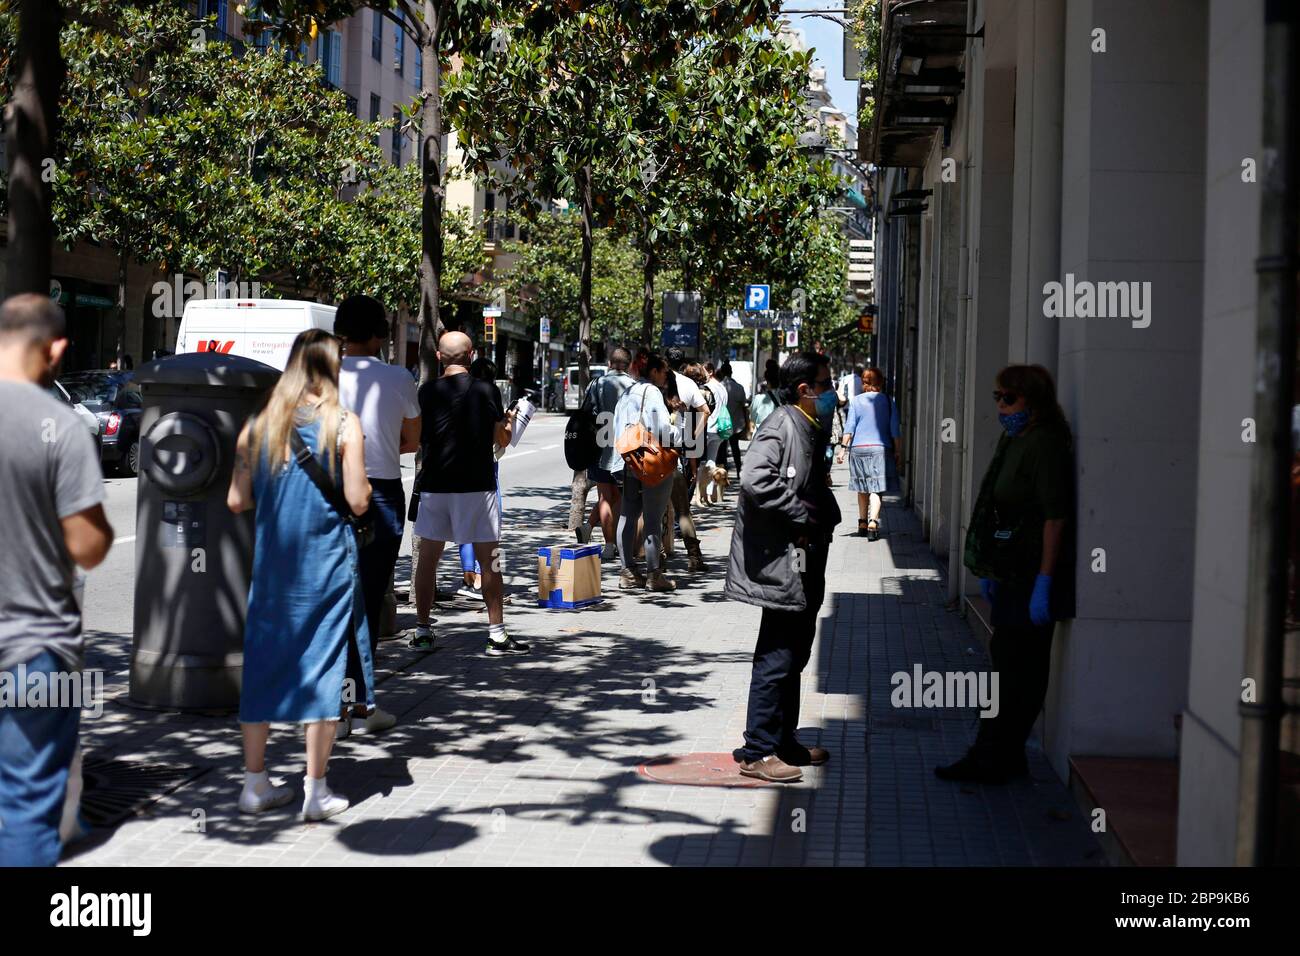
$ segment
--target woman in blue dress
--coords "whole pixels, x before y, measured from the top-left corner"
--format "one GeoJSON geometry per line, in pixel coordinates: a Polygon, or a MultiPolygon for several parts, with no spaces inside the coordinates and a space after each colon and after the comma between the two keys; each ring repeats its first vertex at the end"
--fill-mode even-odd
{"type": "Polygon", "coordinates": [[[290,431],[295,428],[324,470],[341,488],[350,509],[359,516],[369,507],[370,487],[365,473],[363,435],[357,418],[340,407],[337,387],[342,343],[323,329],[310,329],[296,337],[286,367],[261,412],[246,424],[239,437],[227,505],[236,513],[255,508],[255,552],[246,623],[240,715],[245,759],[245,781],[238,809],[254,814],[286,804],[294,796],[290,786],[273,786],[265,768],[265,753],[271,721],[306,723],[307,770],[304,785],[303,818],[322,820],[348,808],[348,800],[330,791],[324,778],[342,704],[362,703],[373,708],[373,671],[359,578],[356,534],[291,454],[290,431]]]}

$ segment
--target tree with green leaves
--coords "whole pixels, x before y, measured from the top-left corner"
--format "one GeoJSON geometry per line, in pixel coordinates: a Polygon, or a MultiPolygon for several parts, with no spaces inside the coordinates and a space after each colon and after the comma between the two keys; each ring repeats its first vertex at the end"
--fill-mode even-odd
{"type": "Polygon", "coordinates": [[[442,84],[455,56],[482,57],[497,41],[492,28],[510,15],[531,31],[540,31],[581,9],[588,0],[567,0],[550,4],[509,0],[257,0],[256,8],[267,19],[251,25],[254,30],[271,30],[293,45],[323,25],[337,22],[365,9],[377,11],[405,32],[421,57],[422,86],[411,112],[419,132],[421,181],[421,235],[420,302],[422,381],[436,374],[436,340],[441,331],[439,292],[442,286],[445,174],[442,141],[444,133],[442,84]]]}
{"type": "MultiPolygon", "coordinates": [[[[527,222],[528,241],[506,241],[502,251],[514,261],[495,281],[530,323],[535,323],[543,316],[550,318],[553,337],[577,340],[579,325],[582,252],[581,226],[574,210],[541,212],[527,222]]],[[[620,345],[634,340],[637,330],[635,320],[639,305],[637,249],[612,229],[596,228],[593,234],[592,255],[591,340],[620,345]]]]}
{"type": "MultiPolygon", "coordinates": [[[[343,208],[343,259],[337,280],[329,292],[338,299],[357,292],[372,295],[392,310],[406,310],[417,304],[420,298],[421,222],[421,197],[420,168],[415,164],[396,166],[382,163],[368,172],[366,185],[343,208]]],[[[442,217],[444,264],[440,272],[440,306],[451,307],[455,299],[469,295],[469,278],[484,270],[489,262],[481,235],[467,210],[455,210],[442,217]]]]}
{"type": "MultiPolygon", "coordinates": [[[[517,27],[507,22],[497,26],[498,42],[486,54],[466,54],[464,68],[449,80],[447,103],[470,169],[481,176],[495,178],[498,190],[510,195],[566,199],[578,209],[582,244],[579,286],[579,363],[585,381],[592,330],[592,262],[596,221],[613,226],[621,213],[630,210],[661,160],[653,154],[653,130],[637,128],[636,118],[650,115],[642,104],[660,90],[660,77],[689,46],[712,36],[734,35],[769,15],[778,4],[759,0],[713,5],[683,0],[658,0],[634,5],[607,1],[583,4],[576,15],[558,20],[540,31],[525,18],[517,27]]],[[[647,240],[656,227],[643,217],[641,233],[647,240]]]]}
{"type": "Polygon", "coordinates": [[[328,290],[337,284],[350,215],[343,193],[349,177],[363,183],[371,171],[385,167],[379,149],[370,143],[375,130],[351,116],[342,94],[321,84],[318,69],[278,53],[238,55],[227,43],[207,42],[183,2],[160,3],[147,10],[95,0],[76,0],[61,45],[70,69],[61,104],[62,123],[51,166],[55,222],[61,242],[98,241],[117,250],[119,323],[124,328],[127,264],[131,258],[166,271],[177,269],[207,275],[226,269],[235,280],[275,278],[296,289],[328,290]]]}

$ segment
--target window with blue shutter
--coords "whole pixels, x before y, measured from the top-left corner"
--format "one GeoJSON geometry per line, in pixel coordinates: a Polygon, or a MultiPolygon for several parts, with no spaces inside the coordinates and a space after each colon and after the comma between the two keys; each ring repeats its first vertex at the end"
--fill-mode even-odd
{"type": "Polygon", "coordinates": [[[329,34],[329,61],[327,75],[329,82],[336,87],[341,87],[341,63],[342,59],[341,46],[342,37],[339,32],[331,30],[329,34]]]}

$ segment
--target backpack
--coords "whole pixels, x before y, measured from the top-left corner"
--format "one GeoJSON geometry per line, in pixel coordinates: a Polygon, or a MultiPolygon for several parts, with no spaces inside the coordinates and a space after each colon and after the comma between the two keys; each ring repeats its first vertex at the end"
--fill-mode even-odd
{"type": "Polygon", "coordinates": [[[573,471],[584,471],[598,463],[601,451],[598,441],[597,418],[587,396],[577,410],[570,415],[566,424],[564,436],[564,453],[567,464],[573,471]]]}
{"type": "Polygon", "coordinates": [[[716,431],[719,437],[722,441],[726,441],[730,439],[734,433],[735,428],[728,409],[724,404],[719,411],[716,420],[716,431]]]}

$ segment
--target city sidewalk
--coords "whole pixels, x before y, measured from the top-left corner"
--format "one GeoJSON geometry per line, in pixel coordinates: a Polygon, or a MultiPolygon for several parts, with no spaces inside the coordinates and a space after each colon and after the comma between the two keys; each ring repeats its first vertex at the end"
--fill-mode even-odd
{"type": "Polygon", "coordinates": [[[535,508],[507,508],[506,560],[512,583],[506,624],[535,649],[528,658],[490,659],[482,654],[486,615],[466,600],[436,611],[440,646],[434,653],[410,651],[401,640],[381,644],[379,702],[401,721],[383,737],[352,737],[335,748],[328,780],[354,803],[342,816],[314,825],[299,821],[304,742],[294,728],[274,729],[267,767],[299,792],[293,805],[259,818],[244,817],[234,809],[243,774],[236,719],[147,712],[125,704],[126,637],[90,634],[90,665],[105,667],[107,703],[101,719],[83,722],[90,804],[127,819],[114,829],[98,832],[69,855],[71,865],[640,865],[1098,865],[1103,859],[1083,817],[1040,753],[1031,756],[1031,779],[1000,789],[937,781],[930,768],[960,756],[974,731],[973,711],[897,710],[890,705],[891,673],[913,670],[968,671],[988,666],[982,644],[944,603],[943,573],[919,537],[919,524],[890,501],[880,542],[854,537],[856,509],[844,468],[836,468],[837,492],[845,517],[832,548],[818,640],[804,678],[801,737],[831,749],[833,760],[794,786],[685,786],[654,782],[638,767],[671,755],[728,752],[740,743],[758,609],[724,600],[721,593],[734,497],[699,516],[709,574],[688,580],[681,548],[669,563],[680,589],[671,595],[635,596],[617,592],[617,568],[604,569],[605,603],[581,612],[546,611],[532,605],[536,545],[561,542],[569,489],[534,489],[535,508]]]}

